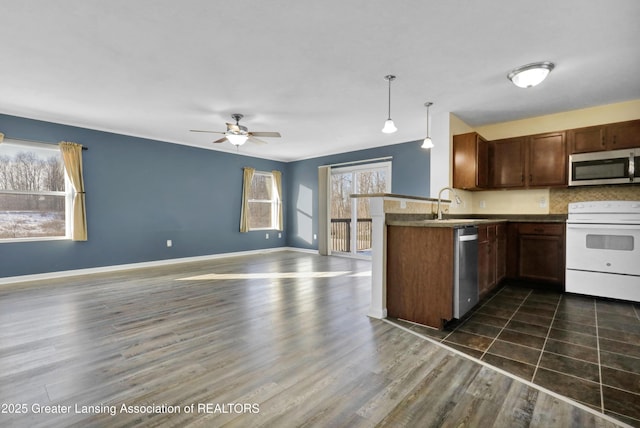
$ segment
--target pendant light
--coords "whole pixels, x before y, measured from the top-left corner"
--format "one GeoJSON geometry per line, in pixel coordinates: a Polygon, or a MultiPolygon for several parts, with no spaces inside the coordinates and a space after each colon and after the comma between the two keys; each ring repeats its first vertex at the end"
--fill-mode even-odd
{"type": "Polygon", "coordinates": [[[550,62],[546,61],[544,62],[540,62],[528,64],[517,68],[510,72],[507,77],[517,86],[521,88],[529,88],[537,85],[544,81],[548,75],[554,68],[554,64],[550,62]]]}
{"type": "Polygon", "coordinates": [[[397,129],[390,115],[391,93],[391,82],[397,77],[393,75],[388,75],[384,77],[388,82],[388,118],[385,122],[383,127],[382,132],[387,134],[396,132],[397,129]]]}
{"type": "Polygon", "coordinates": [[[434,104],[431,102],[425,102],[425,104],[424,104],[427,109],[427,135],[423,142],[421,148],[426,149],[430,149],[434,147],[434,145],[430,136],[429,129],[429,107],[434,104]]]}

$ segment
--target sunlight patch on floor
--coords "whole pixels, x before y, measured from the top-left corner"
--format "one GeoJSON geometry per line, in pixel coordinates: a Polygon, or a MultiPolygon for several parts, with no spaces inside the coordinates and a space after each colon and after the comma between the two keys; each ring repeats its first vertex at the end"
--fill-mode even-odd
{"type": "Polygon", "coordinates": [[[340,276],[349,274],[351,271],[334,271],[332,272],[276,272],[254,273],[223,273],[219,274],[213,273],[194,276],[183,278],[178,278],[179,281],[196,280],[229,280],[238,279],[242,280],[247,279],[294,279],[317,278],[327,278],[340,276]]]}

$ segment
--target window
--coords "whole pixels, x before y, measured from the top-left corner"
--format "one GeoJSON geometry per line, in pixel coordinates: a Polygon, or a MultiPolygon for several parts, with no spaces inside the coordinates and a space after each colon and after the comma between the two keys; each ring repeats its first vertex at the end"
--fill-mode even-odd
{"type": "Polygon", "coordinates": [[[278,211],[280,203],[280,199],[274,178],[273,173],[269,172],[255,171],[251,183],[248,196],[248,210],[249,230],[272,229],[278,229],[278,211]]]}
{"type": "Polygon", "coordinates": [[[67,237],[70,201],[71,193],[66,190],[72,187],[67,184],[62,158],[58,146],[5,139],[0,146],[0,240],[59,238],[67,237]]]}
{"type": "Polygon", "coordinates": [[[372,248],[372,222],[369,198],[351,198],[351,194],[366,194],[385,193],[391,191],[391,162],[379,162],[335,168],[331,168],[331,179],[329,192],[330,216],[330,247],[331,251],[369,256],[372,248]]]}

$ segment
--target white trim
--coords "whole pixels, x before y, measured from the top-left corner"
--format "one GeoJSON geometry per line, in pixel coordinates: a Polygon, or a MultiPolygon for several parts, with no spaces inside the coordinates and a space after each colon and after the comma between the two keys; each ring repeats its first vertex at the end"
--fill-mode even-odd
{"type": "Polygon", "coordinates": [[[144,262],[81,269],[51,272],[44,273],[0,278],[0,286],[10,284],[31,281],[51,279],[68,277],[98,273],[113,272],[124,270],[152,267],[209,260],[231,257],[236,257],[250,255],[283,251],[294,251],[307,252],[317,254],[317,250],[310,250],[292,247],[277,247],[273,248],[226,253],[171,259],[167,259],[144,262]]]}
{"type": "Polygon", "coordinates": [[[333,168],[341,166],[350,165],[354,165],[364,163],[374,163],[380,161],[390,161],[394,158],[391,156],[385,156],[387,157],[374,158],[370,159],[351,161],[349,162],[344,162],[335,164],[325,165],[318,166],[318,168],[323,167],[328,167],[333,168]]]}
{"type": "Polygon", "coordinates": [[[443,348],[450,352],[479,364],[485,367],[507,376],[514,380],[522,383],[537,390],[552,396],[566,403],[574,406],[586,411],[618,426],[631,428],[632,427],[619,420],[612,417],[555,392],[501,369],[469,355],[465,353],[417,332],[388,320],[387,318],[380,320],[393,326],[443,348]]]}

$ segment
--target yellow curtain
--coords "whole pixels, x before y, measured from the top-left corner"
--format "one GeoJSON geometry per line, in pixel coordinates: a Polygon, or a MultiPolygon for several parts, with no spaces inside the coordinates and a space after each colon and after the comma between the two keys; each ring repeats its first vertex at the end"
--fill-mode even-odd
{"type": "Polygon", "coordinates": [[[0,142],[1,144],[4,138],[4,134],[2,133],[0,133],[0,142]]]}
{"type": "Polygon", "coordinates": [[[272,172],[273,178],[275,182],[278,197],[277,218],[277,230],[282,231],[283,229],[283,205],[282,198],[283,200],[282,189],[282,175],[280,171],[274,170],[272,172]]]}
{"type": "Polygon", "coordinates": [[[242,204],[241,209],[240,228],[240,232],[248,232],[249,230],[248,202],[249,194],[253,177],[255,170],[254,168],[246,167],[245,166],[243,176],[243,181],[242,204]]]}
{"type": "Polygon", "coordinates": [[[72,184],[75,194],[74,193],[72,216],[72,241],[87,241],[87,221],[86,216],[85,193],[83,178],[82,155],[82,145],[69,142],[60,142],[59,145],[67,175],[72,184]]]}

